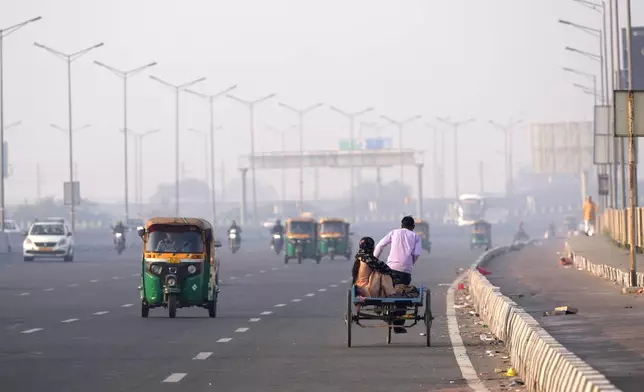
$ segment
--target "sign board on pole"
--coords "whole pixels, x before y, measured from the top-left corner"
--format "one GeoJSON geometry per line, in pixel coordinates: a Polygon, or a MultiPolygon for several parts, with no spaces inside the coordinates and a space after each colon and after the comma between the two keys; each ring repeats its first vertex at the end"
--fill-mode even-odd
{"type": "Polygon", "coordinates": [[[388,149],[392,148],[392,139],[390,138],[373,138],[371,139],[366,139],[365,142],[365,146],[364,146],[366,150],[375,150],[388,149]]]}
{"type": "MultiPolygon", "coordinates": [[[[614,114],[615,130],[614,135],[617,137],[628,137],[628,98],[629,92],[626,90],[614,90],[614,97],[615,110],[614,114]]],[[[633,122],[633,133],[634,137],[640,137],[644,136],[644,90],[639,91],[634,91],[633,108],[634,115],[633,122]]]]}
{"type": "Polygon", "coordinates": [[[64,182],[64,205],[80,205],[81,200],[80,195],[80,186],[78,181],[73,181],[73,192],[69,182],[64,182]]]}
{"type": "Polygon", "coordinates": [[[613,141],[614,139],[612,135],[602,135],[596,134],[594,137],[594,151],[593,160],[594,164],[600,165],[611,164],[615,162],[614,155],[613,141]]]}
{"type": "MultiPolygon", "coordinates": [[[[644,54],[642,50],[644,47],[644,27],[640,26],[639,27],[633,26],[631,29],[631,55],[633,74],[633,83],[632,88],[635,90],[644,90],[644,54]]],[[[626,29],[622,28],[621,34],[622,42],[621,49],[622,47],[622,57],[623,61],[622,64],[628,64],[627,57],[627,50],[626,29]]],[[[624,88],[628,88],[628,83],[620,85],[624,88]]]]}
{"type": "Polygon", "coordinates": [[[359,150],[360,148],[360,143],[355,139],[352,140],[348,139],[341,139],[339,142],[339,149],[344,151],[349,150],[359,150]]]}
{"type": "Polygon", "coordinates": [[[614,120],[613,116],[614,112],[611,106],[607,105],[596,105],[594,108],[594,131],[595,135],[613,135],[612,127],[614,126],[614,120]]]}
{"type": "Polygon", "coordinates": [[[5,141],[0,152],[0,157],[1,173],[4,178],[8,178],[8,145],[6,141],[5,141]]]}
{"type": "Polygon", "coordinates": [[[609,195],[609,178],[608,174],[604,173],[599,173],[598,176],[598,194],[602,196],[609,195]]]}
{"type": "Polygon", "coordinates": [[[531,142],[533,165],[533,171],[538,174],[577,174],[584,170],[592,169],[594,154],[594,129],[593,122],[559,122],[555,123],[547,123],[531,124],[531,142]]]}

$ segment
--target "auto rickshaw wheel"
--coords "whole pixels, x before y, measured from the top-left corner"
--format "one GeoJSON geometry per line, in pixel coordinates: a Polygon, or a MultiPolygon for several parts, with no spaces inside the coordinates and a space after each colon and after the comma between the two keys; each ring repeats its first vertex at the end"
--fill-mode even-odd
{"type": "Polygon", "coordinates": [[[288,264],[289,257],[288,259],[288,257],[285,253],[284,258],[284,264],[288,264]]]}
{"type": "Polygon", "coordinates": [[[353,315],[352,312],[352,293],[351,289],[348,290],[347,301],[347,308],[345,316],[346,325],[347,329],[347,347],[351,347],[352,341],[351,342],[352,332],[353,315]]]}
{"type": "Polygon", "coordinates": [[[298,260],[298,264],[301,264],[302,262],[302,256],[300,253],[297,258],[298,260]]]}
{"type": "Polygon", "coordinates": [[[176,317],[177,303],[177,296],[174,294],[172,294],[168,296],[168,310],[169,316],[170,318],[174,318],[176,317]]]}
{"type": "Polygon", "coordinates": [[[321,256],[316,256],[318,257],[314,260],[316,260],[316,264],[320,264],[321,260],[321,256]]]}
{"type": "Polygon", "coordinates": [[[336,255],[332,254],[329,256],[331,258],[329,259],[333,261],[335,257],[335,256],[336,255]]]}
{"type": "Polygon", "coordinates": [[[217,314],[217,310],[218,296],[219,295],[215,294],[212,301],[208,301],[207,306],[208,313],[210,318],[216,318],[217,314]]]}
{"type": "Polygon", "coordinates": [[[149,314],[149,310],[150,310],[149,306],[143,302],[141,304],[141,317],[143,318],[147,318],[149,314]]]}
{"type": "Polygon", "coordinates": [[[393,326],[392,328],[391,326],[387,328],[387,337],[386,342],[387,344],[391,344],[392,338],[392,332],[393,326]]]}

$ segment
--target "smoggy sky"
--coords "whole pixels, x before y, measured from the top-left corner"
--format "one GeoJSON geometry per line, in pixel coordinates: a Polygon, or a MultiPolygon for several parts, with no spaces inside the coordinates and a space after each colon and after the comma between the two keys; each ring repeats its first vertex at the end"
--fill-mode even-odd
{"type": "MultiPolygon", "coordinates": [[[[599,62],[563,50],[566,45],[597,54],[597,38],[557,22],[559,18],[600,29],[601,14],[570,0],[452,0],[448,1],[324,0],[195,0],[187,1],[153,0],[2,0],[0,4],[0,29],[39,15],[44,18],[7,37],[4,42],[5,125],[21,120],[22,124],[6,131],[12,175],[6,182],[6,201],[13,203],[36,198],[36,171],[40,164],[41,196],[62,196],[62,182],[69,178],[68,135],[49,126],[53,123],[68,128],[66,62],[33,45],[34,40],[63,52],[74,52],[102,41],[105,45],[72,63],[73,127],[92,126],[74,133],[74,155],[83,196],[100,201],[121,200],[123,193],[123,104],[122,80],[93,63],[94,59],[121,69],[132,69],[155,60],[159,65],[129,80],[129,127],[137,132],[160,128],[160,132],[146,138],[144,149],[144,196],[151,196],[159,182],[174,182],[175,93],[147,77],[152,74],[177,85],[204,76],[208,79],[193,89],[211,94],[237,83],[235,95],[248,100],[276,92],[277,98],[259,105],[256,112],[256,151],[280,150],[280,137],[265,126],[286,127],[296,123],[296,115],[278,106],[279,101],[303,108],[322,101],[327,105],[305,116],[304,149],[335,149],[340,138],[348,137],[348,120],[327,108],[330,104],[350,112],[373,106],[376,110],[362,120],[384,122],[379,115],[402,119],[421,113],[424,118],[405,129],[404,146],[428,151],[424,162],[432,163],[432,134],[426,123],[447,131],[447,193],[452,192],[452,133],[434,118],[477,119],[460,132],[461,191],[478,191],[478,162],[484,160],[485,184],[489,191],[503,192],[503,135],[488,124],[490,118],[504,124],[514,117],[525,122],[591,120],[593,98],[571,85],[588,81],[560,70],[564,66],[599,74],[599,62]]],[[[224,161],[227,181],[238,175],[238,156],[249,152],[248,109],[223,97],[216,104],[216,122],[224,128],[216,134],[217,175],[224,161]]],[[[184,93],[181,97],[181,156],[187,177],[204,179],[204,138],[188,128],[209,129],[207,103],[184,93]]],[[[336,197],[347,190],[348,172],[324,168],[320,173],[320,197],[336,197]]],[[[524,125],[515,136],[515,169],[530,162],[528,130],[524,125]]],[[[633,1],[633,25],[644,25],[644,2],[633,1]]],[[[291,171],[287,197],[298,197],[298,171],[291,171]]],[[[257,173],[279,190],[279,172],[266,171],[257,173]]],[[[425,170],[425,194],[432,197],[432,172],[425,170]]],[[[291,131],[286,147],[290,151],[298,148],[297,132],[291,131]]],[[[397,129],[388,126],[381,131],[398,145],[397,129]]],[[[398,178],[398,168],[382,170],[385,181],[398,178]]],[[[130,178],[134,176],[134,151],[130,142],[130,178]]],[[[311,197],[314,186],[306,184],[305,197],[311,197]]],[[[410,167],[405,177],[409,182],[415,177],[410,167]]],[[[363,178],[372,178],[372,169],[363,178]]]]}

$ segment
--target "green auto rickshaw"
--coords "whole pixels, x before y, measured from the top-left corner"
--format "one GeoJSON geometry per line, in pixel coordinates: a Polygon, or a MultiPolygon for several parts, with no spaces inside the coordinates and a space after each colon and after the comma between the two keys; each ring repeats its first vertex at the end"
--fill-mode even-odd
{"type": "Polygon", "coordinates": [[[192,307],[201,307],[208,310],[209,317],[216,318],[219,287],[219,262],[215,256],[215,248],[222,246],[213,236],[213,228],[208,221],[196,218],[151,218],[143,227],[139,227],[137,231],[143,242],[141,298],[141,317],[148,317],[150,308],[167,307],[170,318],[175,318],[177,308],[192,307]]]}
{"type": "Polygon", "coordinates": [[[470,247],[471,249],[485,247],[485,251],[492,247],[491,230],[491,225],[487,222],[483,220],[479,220],[474,223],[472,227],[472,231],[470,247]]]}
{"type": "Polygon", "coordinates": [[[287,264],[290,259],[296,259],[300,265],[303,259],[313,259],[319,264],[321,257],[318,246],[318,223],[313,217],[296,217],[287,219],[285,226],[285,242],[284,263],[287,264]]]}
{"type": "Polygon", "coordinates": [[[342,255],[348,260],[352,258],[352,253],[350,237],[352,233],[350,231],[350,224],[343,219],[335,218],[324,218],[319,221],[319,248],[321,256],[328,256],[333,261],[336,255],[342,255]]]}
{"type": "Polygon", "coordinates": [[[428,222],[426,222],[419,219],[415,221],[415,232],[421,237],[422,243],[422,248],[431,254],[430,228],[428,222]]]}

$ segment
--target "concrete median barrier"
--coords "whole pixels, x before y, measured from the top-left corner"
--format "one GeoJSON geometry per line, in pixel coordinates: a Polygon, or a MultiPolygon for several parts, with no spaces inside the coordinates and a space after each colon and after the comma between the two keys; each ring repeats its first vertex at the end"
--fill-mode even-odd
{"type": "Polygon", "coordinates": [[[522,378],[528,390],[536,392],[616,392],[620,391],[601,374],[564,347],[544,329],[540,325],[536,320],[513,301],[501,293],[500,288],[492,285],[488,279],[478,271],[476,267],[482,267],[501,254],[515,250],[520,251],[517,246],[501,246],[484,253],[472,266],[466,277],[470,287],[470,292],[478,313],[497,337],[504,342],[509,351],[512,364],[522,378]]]}
{"type": "MultiPolygon", "coordinates": [[[[591,260],[576,253],[570,246],[568,242],[565,243],[566,253],[576,268],[581,269],[597,277],[617,283],[624,287],[630,287],[630,272],[604,264],[591,261],[591,260]]],[[[638,287],[644,287],[644,273],[636,272],[638,287]]]]}

